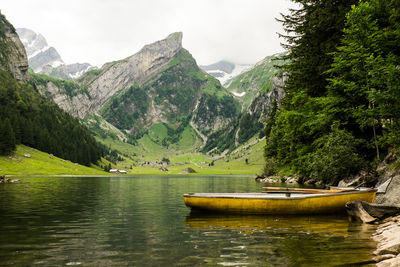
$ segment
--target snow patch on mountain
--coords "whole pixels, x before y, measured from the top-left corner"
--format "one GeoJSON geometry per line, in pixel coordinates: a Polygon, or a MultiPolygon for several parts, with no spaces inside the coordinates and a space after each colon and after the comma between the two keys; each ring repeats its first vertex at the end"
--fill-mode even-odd
{"type": "Polygon", "coordinates": [[[236,92],[231,92],[234,96],[238,97],[242,97],[247,93],[245,92],[238,93],[236,92]]]}
{"type": "Polygon", "coordinates": [[[200,66],[200,68],[207,72],[209,74],[218,79],[222,85],[227,86],[229,86],[230,80],[236,76],[249,69],[254,65],[250,64],[238,64],[223,60],[213,64],[200,66]]]}
{"type": "Polygon", "coordinates": [[[79,77],[88,71],[94,69],[98,68],[87,63],[75,63],[66,65],[57,51],[54,47],[49,46],[45,38],[40,34],[38,34],[31,30],[26,28],[18,28],[16,30],[24,46],[27,53],[30,68],[32,68],[35,73],[40,73],[52,76],[52,77],[64,79],[74,79],[79,77]]]}

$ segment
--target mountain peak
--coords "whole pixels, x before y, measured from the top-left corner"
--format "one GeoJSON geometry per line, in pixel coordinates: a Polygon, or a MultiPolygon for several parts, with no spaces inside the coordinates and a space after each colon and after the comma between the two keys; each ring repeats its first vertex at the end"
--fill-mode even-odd
{"type": "Polygon", "coordinates": [[[177,32],[173,33],[169,35],[168,35],[166,39],[169,40],[174,40],[181,44],[182,42],[183,37],[183,33],[181,32],[177,32]]]}
{"type": "Polygon", "coordinates": [[[151,53],[162,53],[160,54],[171,53],[176,54],[181,48],[182,50],[182,40],[183,36],[182,32],[176,32],[169,35],[164,39],[155,42],[147,45],[143,47],[143,49],[138,53],[141,53],[145,51],[147,51],[151,53]]]}

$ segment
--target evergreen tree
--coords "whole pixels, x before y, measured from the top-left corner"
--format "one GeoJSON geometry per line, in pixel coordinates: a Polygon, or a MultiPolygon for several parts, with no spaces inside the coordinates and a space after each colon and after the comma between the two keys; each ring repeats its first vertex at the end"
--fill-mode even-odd
{"type": "Polygon", "coordinates": [[[0,155],[8,155],[13,151],[15,150],[16,146],[15,136],[9,119],[7,117],[4,122],[0,124],[0,155]]]}
{"type": "Polygon", "coordinates": [[[374,156],[379,159],[381,149],[385,149],[390,145],[398,145],[399,141],[400,87],[400,71],[398,67],[400,56],[400,23],[397,19],[400,11],[395,8],[399,1],[385,0],[371,0],[361,2],[349,12],[342,44],[334,54],[335,60],[329,73],[332,75],[329,94],[338,98],[334,108],[338,111],[337,117],[341,119],[342,125],[348,129],[355,136],[364,140],[361,152],[370,158],[374,156]]]}
{"type": "Polygon", "coordinates": [[[302,5],[301,10],[292,10],[292,15],[284,16],[283,22],[291,36],[287,36],[290,63],[284,67],[289,78],[285,90],[286,94],[273,126],[267,129],[268,136],[265,154],[268,159],[297,173],[321,179],[329,183],[337,183],[338,180],[358,171],[365,166],[365,161],[370,162],[384,154],[389,146],[400,147],[400,19],[400,3],[396,0],[369,0],[350,7],[351,1],[296,1],[302,5]],[[333,12],[333,2],[339,10],[333,12]],[[324,13],[326,21],[320,21],[324,13]],[[326,35],[330,30],[332,39],[326,35]],[[314,80],[310,73],[316,75],[314,80]]]}
{"type": "Polygon", "coordinates": [[[288,50],[288,63],[282,67],[288,77],[284,88],[285,96],[282,101],[281,109],[277,112],[276,117],[268,126],[267,131],[268,138],[265,152],[265,156],[275,158],[278,165],[288,165],[295,166],[296,170],[306,175],[309,174],[309,167],[305,163],[309,153],[313,151],[313,142],[330,131],[334,119],[328,114],[320,112],[330,106],[332,99],[326,99],[328,82],[326,73],[333,62],[332,52],[336,51],[336,47],[341,38],[346,14],[350,9],[351,5],[357,2],[356,0],[293,0],[300,5],[300,9],[292,10],[290,15],[282,15],[282,22],[288,35],[283,36],[288,43],[284,45],[288,50]]]}

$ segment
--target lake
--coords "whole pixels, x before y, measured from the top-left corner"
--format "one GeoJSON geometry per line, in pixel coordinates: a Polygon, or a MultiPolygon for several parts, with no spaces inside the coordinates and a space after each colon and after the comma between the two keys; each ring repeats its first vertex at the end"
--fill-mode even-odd
{"type": "Polygon", "coordinates": [[[376,245],[370,238],[375,226],[349,223],[346,216],[252,216],[204,214],[193,213],[184,205],[183,194],[190,192],[260,192],[263,184],[256,183],[251,177],[197,176],[118,176],[112,177],[39,177],[21,178],[22,182],[13,184],[0,184],[0,266],[169,266],[340,266],[357,263],[366,264],[370,261],[376,245]]]}

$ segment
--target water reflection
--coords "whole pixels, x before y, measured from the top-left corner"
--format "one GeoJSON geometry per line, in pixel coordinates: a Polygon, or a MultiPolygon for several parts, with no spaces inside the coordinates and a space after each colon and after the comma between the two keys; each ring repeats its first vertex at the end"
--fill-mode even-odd
{"type": "Polygon", "coordinates": [[[185,224],[188,230],[223,229],[240,230],[248,232],[269,230],[274,231],[294,232],[315,233],[332,236],[332,235],[345,237],[347,234],[349,226],[349,222],[345,217],[329,216],[273,216],[251,215],[235,215],[213,214],[192,212],[186,217],[185,224]]]}
{"type": "Polygon", "coordinates": [[[362,252],[367,247],[373,248],[376,244],[369,239],[375,227],[349,223],[346,217],[330,216],[275,216],[211,214],[192,212],[185,218],[185,230],[191,237],[190,243],[199,250],[204,249],[204,240],[209,239],[208,249],[217,243],[225,243],[223,247],[214,247],[213,250],[218,251],[219,257],[225,260],[213,262],[221,265],[238,266],[250,265],[263,266],[331,266],[347,264],[355,264],[369,261],[370,257],[365,257],[362,252]]]}
{"type": "Polygon", "coordinates": [[[62,265],[105,266],[230,266],[302,266],[325,266],[358,262],[370,257],[375,245],[370,239],[371,228],[363,229],[360,225],[348,223],[346,217],[284,217],[244,215],[208,215],[189,212],[183,201],[183,194],[187,192],[260,192],[262,184],[255,183],[254,179],[246,177],[142,176],[134,177],[125,177],[107,178],[49,178],[39,177],[23,179],[23,184],[0,184],[0,266],[58,266],[62,265]]]}

